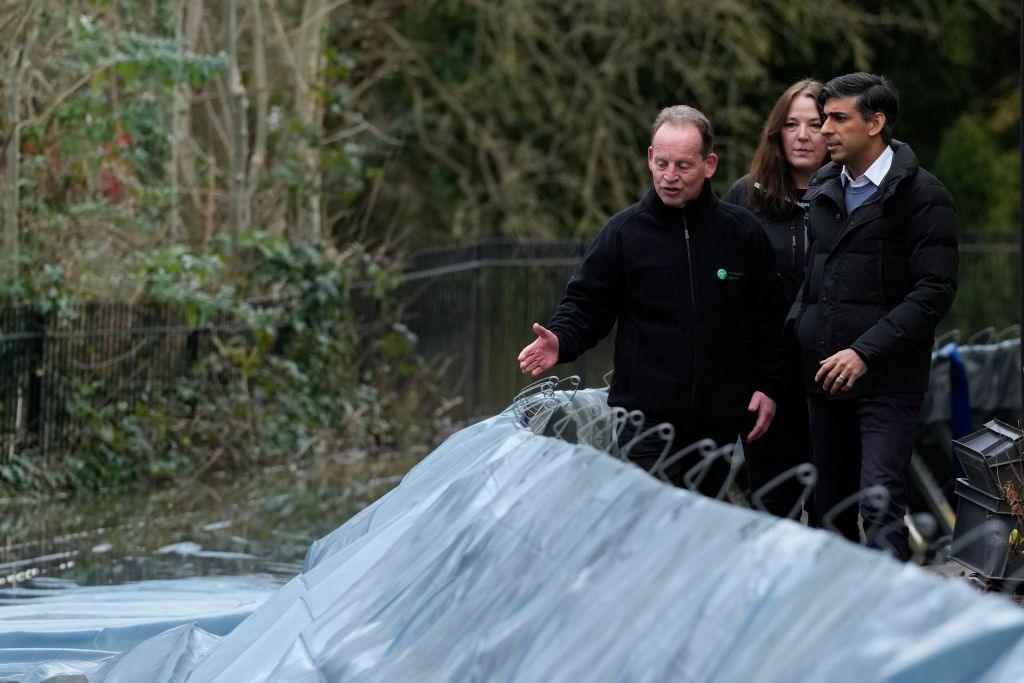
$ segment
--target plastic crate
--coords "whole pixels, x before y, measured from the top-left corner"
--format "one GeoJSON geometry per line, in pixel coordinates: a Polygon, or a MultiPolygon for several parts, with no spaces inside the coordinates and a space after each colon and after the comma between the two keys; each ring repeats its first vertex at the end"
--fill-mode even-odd
{"type": "Polygon", "coordinates": [[[1024,483],[1024,467],[1020,450],[1021,442],[1024,438],[1024,432],[996,420],[991,420],[980,430],[953,442],[953,448],[963,467],[968,480],[973,487],[998,498],[1004,497],[1003,486],[1006,482],[1024,483]]]}
{"type": "MultiPolygon", "coordinates": [[[[987,510],[1004,514],[1011,514],[1011,509],[1010,504],[1006,499],[1001,497],[997,498],[985,491],[980,490],[972,485],[967,479],[962,478],[958,478],[955,483],[954,491],[961,498],[966,498],[987,510]]],[[[1024,528],[1020,531],[1024,532],[1024,528]]]]}
{"type": "Polygon", "coordinates": [[[959,497],[955,527],[951,546],[954,550],[950,557],[985,578],[997,580],[1013,576],[1017,580],[1024,580],[1024,557],[1019,556],[1011,558],[1008,540],[1014,528],[1018,528],[1024,534],[1024,528],[1020,528],[1015,517],[1009,513],[1009,503],[974,487],[966,479],[957,479],[955,490],[959,497]],[[991,524],[992,529],[964,544],[963,540],[985,524],[991,524]]]}

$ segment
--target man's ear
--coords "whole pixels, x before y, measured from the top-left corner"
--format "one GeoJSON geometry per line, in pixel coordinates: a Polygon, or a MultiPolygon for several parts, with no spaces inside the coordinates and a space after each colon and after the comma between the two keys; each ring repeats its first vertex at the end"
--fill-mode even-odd
{"type": "Polygon", "coordinates": [[[873,137],[880,134],[886,122],[886,117],[884,113],[880,112],[875,112],[870,119],[868,127],[868,131],[869,136],[873,137]]]}
{"type": "Polygon", "coordinates": [[[717,168],[718,162],[718,158],[716,154],[712,152],[706,159],[706,163],[705,178],[710,179],[714,174],[717,168]]]}

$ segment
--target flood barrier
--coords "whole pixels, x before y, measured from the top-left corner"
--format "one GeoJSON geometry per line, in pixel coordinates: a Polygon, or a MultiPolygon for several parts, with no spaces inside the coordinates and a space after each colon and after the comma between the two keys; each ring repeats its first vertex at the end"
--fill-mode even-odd
{"type": "MultiPolygon", "coordinates": [[[[218,681],[573,680],[664,681],[668,680],[1011,681],[1024,677],[1024,611],[1001,595],[987,594],[849,543],[835,535],[677,489],[578,438],[576,443],[537,434],[548,429],[559,405],[594,394],[539,393],[536,400],[459,431],[408,473],[401,484],[310,548],[303,571],[222,639],[187,624],[162,633],[123,654],[80,667],[90,680],[218,681]]],[[[607,441],[607,433],[579,420],[574,431],[607,441]]]]}

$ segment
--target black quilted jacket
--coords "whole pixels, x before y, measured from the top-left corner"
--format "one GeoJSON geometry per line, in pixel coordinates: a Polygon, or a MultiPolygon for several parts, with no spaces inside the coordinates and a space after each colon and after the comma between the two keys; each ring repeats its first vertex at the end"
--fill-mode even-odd
{"type": "Polygon", "coordinates": [[[804,200],[809,202],[809,260],[805,283],[789,314],[786,328],[793,330],[800,345],[805,389],[821,393],[820,385],[812,381],[821,360],[843,349],[852,348],[865,360],[869,370],[845,396],[926,391],[935,328],[954,300],[957,284],[958,260],[957,234],[958,223],[952,198],[944,186],[921,166],[909,146],[893,140],[894,162],[881,187],[848,217],[845,208],[840,166],[832,161],[817,173],[804,200]]]}

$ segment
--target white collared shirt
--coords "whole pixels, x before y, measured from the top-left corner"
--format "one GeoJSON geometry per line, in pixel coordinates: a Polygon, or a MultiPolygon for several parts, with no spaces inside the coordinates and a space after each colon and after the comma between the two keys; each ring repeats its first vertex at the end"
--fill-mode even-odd
{"type": "Polygon", "coordinates": [[[849,182],[853,188],[859,188],[869,183],[873,184],[876,188],[880,186],[885,177],[891,168],[894,155],[892,148],[887,144],[884,150],[869,168],[860,176],[854,181],[850,175],[845,164],[842,169],[840,179],[845,188],[849,182]]]}

